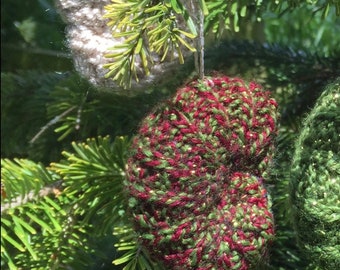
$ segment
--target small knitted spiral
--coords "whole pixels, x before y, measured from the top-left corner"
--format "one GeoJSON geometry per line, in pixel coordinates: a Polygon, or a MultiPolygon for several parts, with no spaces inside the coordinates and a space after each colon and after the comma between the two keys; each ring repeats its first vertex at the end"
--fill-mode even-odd
{"type": "Polygon", "coordinates": [[[297,141],[293,159],[291,185],[291,200],[294,211],[294,218],[299,244],[306,255],[310,258],[312,263],[320,269],[329,269],[331,270],[340,269],[340,78],[327,87],[306,119],[302,130],[297,141]]]}
{"type": "Polygon", "coordinates": [[[260,86],[252,82],[247,84],[241,79],[222,76],[195,81],[177,91],[174,97],[158,107],[143,120],[138,133],[134,138],[128,163],[128,174],[127,189],[131,195],[129,203],[141,242],[150,252],[153,257],[163,262],[167,269],[250,269],[265,257],[268,243],[273,239],[273,218],[270,209],[270,204],[263,181],[273,151],[273,140],[276,132],[277,104],[260,86]]]}

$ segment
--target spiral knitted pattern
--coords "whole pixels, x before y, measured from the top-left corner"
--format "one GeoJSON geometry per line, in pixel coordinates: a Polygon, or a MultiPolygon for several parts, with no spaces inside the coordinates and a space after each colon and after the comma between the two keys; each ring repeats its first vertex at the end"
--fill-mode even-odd
{"type": "Polygon", "coordinates": [[[320,269],[340,269],[340,155],[340,78],[327,87],[306,119],[304,126],[300,134],[296,144],[296,148],[293,160],[291,184],[291,200],[294,213],[295,225],[300,246],[305,253],[311,260],[314,265],[320,269]]]}
{"type": "Polygon", "coordinates": [[[253,82],[247,84],[241,79],[222,76],[195,81],[179,89],[174,97],[158,107],[143,120],[138,133],[134,138],[128,163],[128,174],[127,189],[131,195],[129,203],[141,242],[151,253],[154,258],[164,262],[167,269],[250,269],[266,256],[267,245],[273,238],[273,219],[264,183],[264,176],[269,164],[273,150],[273,139],[276,133],[277,103],[269,97],[269,93],[253,82]]]}

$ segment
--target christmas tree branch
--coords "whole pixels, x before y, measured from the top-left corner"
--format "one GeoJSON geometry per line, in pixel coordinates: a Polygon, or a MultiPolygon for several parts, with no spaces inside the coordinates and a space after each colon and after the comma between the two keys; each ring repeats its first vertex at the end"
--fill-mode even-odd
{"type": "Polygon", "coordinates": [[[59,180],[47,186],[41,188],[38,192],[34,191],[31,191],[23,196],[21,195],[18,196],[9,202],[2,205],[1,206],[1,215],[9,210],[23,205],[31,201],[36,200],[42,197],[49,196],[47,195],[53,194],[57,196],[61,193],[62,187],[62,180],[59,180]]]}
{"type": "MultiPolygon", "coordinates": [[[[75,109],[76,109],[76,106],[72,106],[72,107],[66,110],[62,113],[59,115],[58,115],[51,120],[44,126],[43,126],[37,134],[31,139],[29,143],[31,144],[35,143],[36,140],[45,132],[53,125],[57,123],[57,122],[75,109]]],[[[78,111],[79,113],[79,110],[78,111]]]]}

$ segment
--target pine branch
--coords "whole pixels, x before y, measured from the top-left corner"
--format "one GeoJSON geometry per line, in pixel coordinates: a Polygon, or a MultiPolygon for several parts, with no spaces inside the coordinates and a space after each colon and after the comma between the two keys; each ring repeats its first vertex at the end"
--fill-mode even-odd
{"type": "Polygon", "coordinates": [[[42,166],[28,161],[17,161],[18,165],[8,161],[2,163],[2,181],[8,194],[6,201],[11,201],[2,205],[2,234],[1,241],[5,251],[1,254],[3,258],[13,270],[18,267],[31,268],[35,266],[38,268],[61,269],[74,265],[76,270],[92,264],[90,255],[94,252],[90,249],[89,235],[109,235],[115,226],[125,222],[125,195],[122,189],[125,167],[125,157],[128,141],[124,138],[117,138],[112,144],[107,136],[107,138],[89,139],[87,144],[73,144],[74,152],[63,152],[68,160],[52,164],[53,173],[42,166]],[[22,193],[19,197],[14,197],[17,191],[11,190],[13,179],[21,179],[15,187],[22,193]],[[102,226],[99,231],[91,226],[100,217],[102,226]],[[35,180],[52,183],[48,186],[34,185],[35,180]],[[24,192],[30,185],[35,187],[35,191],[24,192]],[[62,183],[63,189],[58,186],[62,183]],[[16,251],[11,251],[14,247],[16,251]]]}
{"type": "Polygon", "coordinates": [[[147,250],[144,249],[138,241],[138,237],[135,231],[131,227],[125,226],[115,227],[114,235],[118,237],[119,241],[115,245],[118,251],[122,253],[121,256],[113,261],[113,265],[124,265],[124,270],[137,270],[141,269],[152,270],[163,270],[164,268],[158,263],[151,260],[148,254],[147,250]]]}
{"type": "Polygon", "coordinates": [[[8,159],[1,159],[1,177],[4,190],[7,198],[2,201],[21,205],[20,204],[19,201],[26,200],[38,195],[40,191],[42,194],[46,193],[42,191],[46,186],[54,185],[55,182],[59,180],[57,175],[47,169],[43,165],[24,159],[14,159],[13,161],[8,159]]]}
{"type": "Polygon", "coordinates": [[[11,269],[16,269],[16,252],[10,253],[13,248],[20,252],[26,252],[34,260],[38,260],[38,252],[32,246],[31,237],[39,232],[38,231],[50,233],[62,228],[59,224],[58,216],[64,213],[61,209],[59,203],[50,198],[53,193],[56,197],[59,193],[55,192],[60,182],[56,181],[57,176],[40,164],[27,160],[22,160],[16,159],[14,162],[7,159],[1,159],[1,181],[4,186],[4,193],[6,197],[2,197],[1,214],[1,244],[5,251],[2,255],[9,265],[11,269]]]}
{"type": "MultiPolygon", "coordinates": [[[[17,207],[22,206],[29,202],[36,201],[42,198],[43,197],[48,196],[52,194],[56,196],[59,196],[62,191],[62,180],[59,180],[47,186],[41,188],[38,192],[34,191],[31,191],[24,195],[25,196],[19,195],[13,199],[9,202],[2,205],[1,206],[1,215],[9,210],[17,207]]],[[[7,196],[6,194],[5,197],[7,196]]]]}
{"type": "Polygon", "coordinates": [[[131,78],[134,77],[137,81],[143,69],[147,76],[150,72],[149,66],[155,62],[163,62],[169,55],[171,59],[175,54],[181,64],[184,62],[184,50],[195,51],[191,44],[186,39],[193,39],[196,35],[192,32],[188,32],[183,25],[182,20],[186,21],[192,31],[194,27],[191,17],[187,15],[185,10],[180,2],[176,0],[170,2],[166,1],[155,2],[148,0],[144,1],[132,1],[123,4],[123,1],[114,1],[106,7],[107,13],[105,17],[110,20],[109,24],[113,29],[113,38],[123,38],[122,44],[113,48],[113,53],[106,56],[114,59],[114,62],[104,65],[110,70],[105,77],[113,77],[118,83],[126,88],[131,87],[131,78]],[[152,54],[160,55],[160,60],[156,57],[152,56],[152,54]],[[141,66],[141,69],[136,68],[141,66]]]}
{"type": "Polygon", "coordinates": [[[125,194],[123,188],[123,183],[125,175],[125,158],[128,142],[126,138],[122,137],[116,138],[112,144],[109,137],[99,137],[96,139],[88,139],[86,143],[73,143],[72,146],[75,152],[68,152],[64,151],[63,154],[67,160],[57,163],[51,164],[53,170],[62,176],[65,186],[65,193],[75,195],[78,207],[75,213],[83,215],[83,222],[85,223],[95,219],[99,216],[105,220],[105,226],[96,232],[104,235],[110,228],[113,228],[117,221],[121,221],[124,219],[126,208],[125,194]]]}
{"type": "MultiPolygon", "coordinates": [[[[17,269],[23,266],[27,269],[33,267],[36,263],[49,260],[51,255],[45,248],[42,253],[42,249],[47,247],[43,240],[49,239],[53,241],[53,236],[63,231],[62,221],[67,214],[62,207],[63,203],[63,196],[51,196],[48,194],[42,194],[45,196],[39,197],[35,196],[35,199],[12,207],[1,213],[1,236],[2,256],[2,261],[7,262],[10,269],[17,269]],[[36,242],[37,237],[41,243],[36,242]]],[[[46,193],[50,191],[45,190],[46,193]]]]}
{"type": "Polygon", "coordinates": [[[35,143],[36,140],[48,129],[55,124],[72,111],[77,107],[74,106],[70,108],[69,108],[59,115],[58,115],[51,120],[44,126],[41,129],[30,141],[31,144],[35,143]]]}
{"type": "MultiPolygon", "coordinates": [[[[3,157],[27,157],[34,160],[33,155],[38,160],[42,160],[45,155],[53,156],[53,151],[42,153],[36,147],[29,157],[28,154],[30,148],[28,141],[36,134],[40,127],[45,125],[48,121],[46,115],[46,106],[51,100],[51,93],[56,85],[67,77],[66,73],[32,71],[19,71],[15,73],[1,73],[1,107],[2,111],[1,124],[2,129],[1,136],[1,149],[3,157]]],[[[49,140],[43,140],[41,145],[46,145],[55,139],[50,133],[49,140]]]]}

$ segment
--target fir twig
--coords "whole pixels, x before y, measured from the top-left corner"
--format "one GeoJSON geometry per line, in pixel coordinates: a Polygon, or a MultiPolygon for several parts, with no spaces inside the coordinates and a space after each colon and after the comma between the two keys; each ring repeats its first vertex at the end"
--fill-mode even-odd
{"type": "MultiPolygon", "coordinates": [[[[46,131],[52,126],[62,119],[64,117],[75,109],[76,109],[76,106],[72,106],[72,107],[66,110],[62,113],[58,115],[51,120],[44,126],[41,129],[30,141],[29,143],[31,144],[35,143],[36,140],[46,131]]],[[[78,111],[79,113],[79,110],[78,111]]]]}
{"type": "Polygon", "coordinates": [[[9,202],[2,205],[1,206],[1,215],[7,212],[7,210],[21,206],[33,200],[36,200],[42,197],[47,196],[51,194],[59,195],[61,191],[62,180],[59,180],[39,190],[38,193],[34,191],[31,191],[23,196],[21,195],[17,196],[14,200],[12,200],[9,202]]]}

